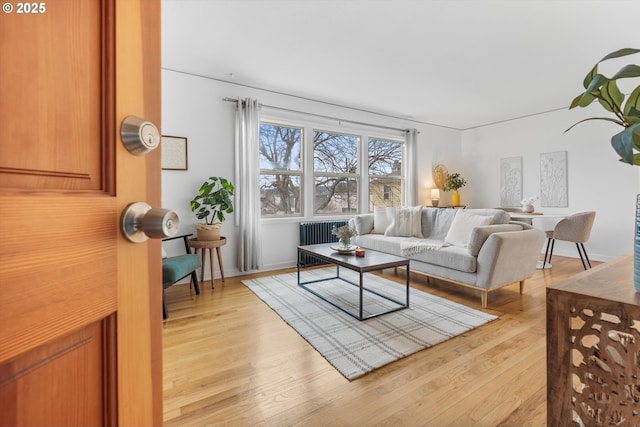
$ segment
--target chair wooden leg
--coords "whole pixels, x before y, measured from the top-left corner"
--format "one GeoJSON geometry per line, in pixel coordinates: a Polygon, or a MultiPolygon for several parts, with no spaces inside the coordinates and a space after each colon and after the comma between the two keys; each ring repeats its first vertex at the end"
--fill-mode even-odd
{"type": "Polygon", "coordinates": [[[486,309],[487,307],[488,296],[488,292],[486,291],[481,291],[481,305],[482,309],[486,309]]]}
{"type": "Polygon", "coordinates": [[[520,280],[519,286],[520,294],[522,295],[524,291],[524,286],[525,282],[523,279],[521,282],[520,280]]]}

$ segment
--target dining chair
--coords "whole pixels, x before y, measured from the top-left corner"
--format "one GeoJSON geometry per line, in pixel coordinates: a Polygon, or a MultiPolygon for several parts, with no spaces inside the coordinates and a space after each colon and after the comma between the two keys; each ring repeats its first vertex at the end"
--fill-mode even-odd
{"type": "Polygon", "coordinates": [[[546,231],[547,239],[547,243],[543,265],[546,266],[548,261],[550,263],[554,248],[555,240],[567,241],[575,243],[585,271],[588,265],[591,269],[591,264],[584,246],[584,243],[588,241],[596,214],[595,210],[573,214],[559,221],[555,226],[553,230],[546,231]]]}

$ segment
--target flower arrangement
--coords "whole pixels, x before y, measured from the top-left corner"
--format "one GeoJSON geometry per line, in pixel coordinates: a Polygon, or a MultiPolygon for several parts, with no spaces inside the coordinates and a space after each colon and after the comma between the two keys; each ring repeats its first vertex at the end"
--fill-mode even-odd
{"type": "Polygon", "coordinates": [[[536,201],[540,199],[540,198],[537,194],[536,196],[532,196],[528,198],[524,198],[521,200],[521,204],[522,206],[533,205],[536,201]]]}
{"type": "Polygon", "coordinates": [[[338,237],[339,240],[343,246],[348,246],[350,243],[351,237],[355,236],[356,234],[355,230],[351,228],[347,225],[340,227],[333,227],[331,232],[334,236],[338,237]]]}
{"type": "Polygon", "coordinates": [[[521,200],[522,210],[525,213],[532,213],[536,210],[535,209],[533,205],[540,197],[537,194],[536,196],[532,196],[528,198],[524,198],[521,200]]]}

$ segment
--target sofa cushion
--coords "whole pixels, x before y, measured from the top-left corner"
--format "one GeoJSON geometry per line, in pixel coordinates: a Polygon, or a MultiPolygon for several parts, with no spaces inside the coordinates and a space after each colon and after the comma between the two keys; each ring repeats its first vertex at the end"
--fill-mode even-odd
{"type": "Polygon", "coordinates": [[[353,218],[353,223],[349,222],[351,227],[355,228],[356,234],[359,235],[368,234],[372,232],[374,227],[374,214],[360,214],[362,215],[357,215],[353,218]]]}
{"type": "MultiPolygon", "coordinates": [[[[431,250],[426,250],[408,257],[411,260],[419,261],[460,271],[474,273],[477,269],[476,257],[470,255],[466,248],[454,246],[446,246],[439,249],[431,250]]],[[[377,235],[372,233],[368,235],[358,236],[354,239],[356,244],[365,248],[398,256],[402,256],[402,242],[407,242],[412,238],[377,235]]]]}
{"type": "Polygon", "coordinates": [[[421,223],[423,237],[435,240],[444,240],[449,229],[452,221],[457,211],[453,209],[433,208],[423,208],[421,223]]]}
{"type": "Polygon", "coordinates": [[[384,234],[387,229],[391,223],[391,217],[396,208],[374,206],[374,220],[373,229],[371,233],[376,234],[384,234]]]}
{"type": "Polygon", "coordinates": [[[462,247],[467,247],[474,227],[491,224],[493,220],[492,216],[477,215],[473,213],[463,210],[457,210],[456,214],[445,238],[445,241],[450,244],[462,247]]]}
{"type": "Polygon", "coordinates": [[[480,250],[489,236],[493,233],[498,232],[519,231],[524,230],[522,226],[515,224],[495,224],[497,225],[478,226],[472,230],[467,249],[470,255],[477,256],[480,250]]]}
{"type": "Polygon", "coordinates": [[[391,223],[384,233],[385,236],[412,237],[423,238],[421,225],[422,211],[422,206],[418,206],[414,207],[400,207],[396,209],[392,217],[391,223]]]}
{"type": "Polygon", "coordinates": [[[165,259],[162,261],[163,283],[163,287],[167,287],[184,277],[195,270],[201,267],[201,259],[198,255],[192,254],[176,256],[165,259]]]}

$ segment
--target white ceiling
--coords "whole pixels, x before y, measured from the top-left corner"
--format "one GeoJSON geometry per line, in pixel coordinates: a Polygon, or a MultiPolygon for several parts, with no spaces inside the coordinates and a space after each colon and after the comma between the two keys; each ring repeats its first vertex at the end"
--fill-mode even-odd
{"type": "MultiPolygon", "coordinates": [[[[625,47],[640,48],[640,0],[537,0],[486,1],[482,0],[341,0],[162,0],[162,64],[165,68],[297,96],[457,129],[466,129],[525,116],[566,108],[582,88],[582,79],[594,64],[609,52],[625,47]]],[[[612,68],[632,60],[627,58],[612,68]]]]}

